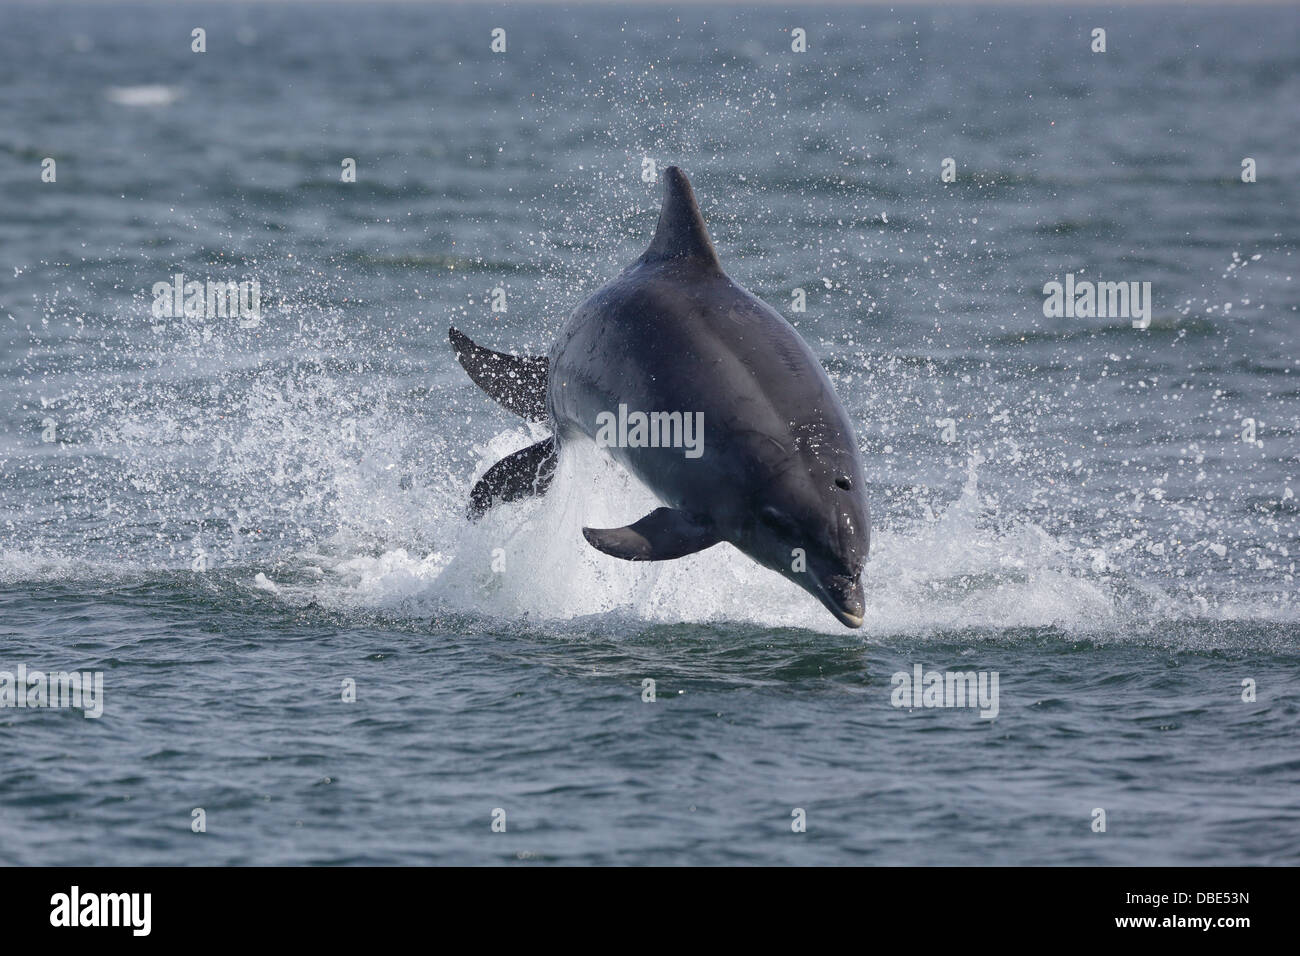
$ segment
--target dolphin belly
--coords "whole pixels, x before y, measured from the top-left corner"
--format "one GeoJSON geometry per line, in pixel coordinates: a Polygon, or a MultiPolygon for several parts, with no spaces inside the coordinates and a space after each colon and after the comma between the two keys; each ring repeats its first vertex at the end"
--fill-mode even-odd
{"type": "Polygon", "coordinates": [[[618,417],[621,411],[691,416],[703,426],[698,458],[688,458],[684,448],[606,445],[603,450],[638,477],[666,503],[680,508],[713,509],[761,489],[767,469],[796,466],[803,443],[800,435],[852,440],[852,431],[821,365],[792,327],[779,314],[721,273],[683,285],[674,265],[636,265],[578,306],[551,353],[547,406],[559,436],[576,431],[597,440],[601,415],[618,417]]]}

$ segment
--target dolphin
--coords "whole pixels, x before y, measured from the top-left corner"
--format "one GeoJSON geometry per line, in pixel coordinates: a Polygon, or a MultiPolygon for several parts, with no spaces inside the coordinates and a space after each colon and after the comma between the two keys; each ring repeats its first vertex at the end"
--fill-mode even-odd
{"type": "Polygon", "coordinates": [[[665,169],[663,199],[654,237],[643,255],[575,308],[546,357],[509,355],[478,346],[454,327],[449,334],[457,359],[473,381],[508,410],[528,420],[550,423],[551,436],[503,459],[487,471],[470,493],[469,516],[476,520],[497,504],[545,493],[554,475],[561,446],[580,437],[592,440],[655,493],[664,506],[619,529],[582,529],[588,543],[610,556],[635,561],[676,559],[725,542],[814,595],[842,624],[855,629],[863,624],[864,595],[861,577],[871,541],[862,458],[848,417],[815,354],[783,316],[724,274],[687,176],[676,166],[665,169]]]}

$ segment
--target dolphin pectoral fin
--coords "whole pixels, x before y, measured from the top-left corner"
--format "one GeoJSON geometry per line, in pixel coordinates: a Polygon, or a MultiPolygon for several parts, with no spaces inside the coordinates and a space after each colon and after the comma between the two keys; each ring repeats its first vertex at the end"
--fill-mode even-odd
{"type": "Polygon", "coordinates": [[[693,518],[685,512],[662,506],[629,526],[611,529],[583,528],[584,537],[592,546],[605,553],[625,560],[640,561],[666,560],[678,558],[703,550],[716,544],[721,540],[710,526],[693,518]]]}
{"type": "Polygon", "coordinates": [[[472,491],[468,513],[471,520],[478,520],[494,505],[544,494],[553,479],[557,461],[554,438],[550,437],[513,453],[492,466],[475,485],[472,491]]]}
{"type": "Polygon", "coordinates": [[[449,337],[459,363],[475,383],[492,398],[508,410],[526,419],[540,422],[546,419],[546,396],[549,362],[545,357],[515,356],[486,349],[476,344],[453,326],[449,331],[449,337]]]}

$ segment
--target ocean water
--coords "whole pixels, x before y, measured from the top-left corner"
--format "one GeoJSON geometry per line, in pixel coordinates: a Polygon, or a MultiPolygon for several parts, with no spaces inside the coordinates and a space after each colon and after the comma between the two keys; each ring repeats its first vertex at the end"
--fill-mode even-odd
{"type": "Polygon", "coordinates": [[[757,7],[50,3],[0,5],[0,671],[102,671],[102,717],[54,708],[0,708],[0,861],[9,864],[354,864],[359,863],[1240,864],[1300,862],[1300,606],[1300,378],[1297,197],[1300,168],[1300,13],[1294,8],[757,7]],[[587,547],[579,528],[630,522],[655,505],[648,492],[591,449],[568,454],[550,494],[469,525],[462,516],[472,480],[503,455],[545,434],[498,409],[454,364],[447,325],[503,351],[543,354],[571,308],[643,250],[654,228],[660,185],[642,179],[647,162],[686,169],[728,273],[786,314],[822,359],[859,431],[874,521],[865,627],[849,632],[804,593],[725,545],[670,564],[622,564],[587,547]],[[153,314],[155,283],[186,279],[260,283],[260,322],[153,314]],[[1151,283],[1151,320],[1044,315],[1044,284],[1076,279],[1151,283]],[[893,706],[893,674],[924,670],[998,673],[999,711],[893,706]]]}

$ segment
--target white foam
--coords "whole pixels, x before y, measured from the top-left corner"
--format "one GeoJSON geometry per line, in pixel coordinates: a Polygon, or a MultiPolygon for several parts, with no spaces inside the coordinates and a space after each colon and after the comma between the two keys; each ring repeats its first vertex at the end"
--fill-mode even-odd
{"type": "MultiPolygon", "coordinates": [[[[673,562],[634,563],[611,558],[590,547],[580,533],[583,526],[606,527],[628,524],[659,505],[649,491],[589,445],[568,445],[549,493],[542,498],[496,508],[477,524],[446,522],[442,528],[454,539],[436,553],[421,556],[399,549],[322,565],[325,575],[310,596],[336,606],[424,613],[443,608],[505,619],[571,620],[604,614],[662,623],[731,621],[772,628],[787,627],[840,633],[844,630],[814,597],[725,544],[673,562]]],[[[878,531],[865,578],[868,608],[863,633],[880,634],[961,628],[1061,625],[1074,630],[1101,628],[1115,617],[1115,599],[1106,583],[1074,567],[1076,555],[1031,524],[1000,532],[983,520],[974,470],[959,497],[942,513],[910,529],[878,531]]],[[[519,429],[492,441],[478,470],[535,438],[519,429]]]]}
{"type": "Polygon", "coordinates": [[[106,89],[105,94],[109,100],[119,105],[135,107],[169,106],[181,97],[182,92],[179,87],[154,84],[122,87],[113,86],[106,89]]]}

